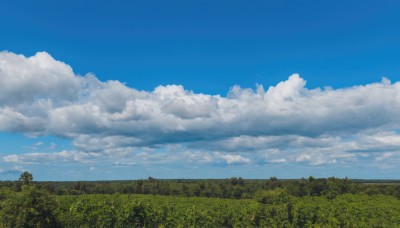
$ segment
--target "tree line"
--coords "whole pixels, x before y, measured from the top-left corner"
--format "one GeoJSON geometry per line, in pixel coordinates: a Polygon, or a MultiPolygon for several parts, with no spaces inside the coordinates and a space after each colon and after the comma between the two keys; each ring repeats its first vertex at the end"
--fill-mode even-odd
{"type": "MultiPolygon", "coordinates": [[[[364,180],[353,180],[346,178],[342,179],[333,177],[327,178],[316,178],[312,177],[293,180],[280,180],[274,177],[264,180],[251,180],[235,177],[224,179],[198,180],[166,180],[150,177],[144,180],[118,181],[87,181],[65,182],[33,182],[39,187],[55,195],[71,195],[94,194],[144,194],[174,196],[199,197],[227,198],[234,199],[249,199],[253,197],[255,193],[261,190],[266,190],[285,189],[289,195],[298,197],[309,196],[324,196],[332,199],[338,195],[348,193],[352,194],[363,193],[370,195],[382,194],[400,198],[400,182],[392,181],[388,184],[381,181],[375,181],[368,183],[364,180]]],[[[7,187],[17,191],[21,191],[22,181],[4,181],[0,183],[0,187],[7,187]]]]}

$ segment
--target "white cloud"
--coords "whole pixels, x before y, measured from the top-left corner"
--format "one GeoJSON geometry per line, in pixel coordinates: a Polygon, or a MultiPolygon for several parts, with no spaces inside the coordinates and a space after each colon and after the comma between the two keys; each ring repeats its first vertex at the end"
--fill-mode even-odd
{"type": "Polygon", "coordinates": [[[248,164],[252,161],[248,158],[242,157],[241,155],[223,154],[219,154],[220,157],[225,160],[227,164],[248,164]]]}
{"type": "Polygon", "coordinates": [[[20,155],[14,154],[4,156],[3,159],[4,161],[9,163],[24,164],[46,163],[51,162],[90,162],[95,159],[101,157],[101,154],[97,153],[88,153],[76,151],[63,151],[55,153],[29,153],[20,155]]]}
{"type": "Polygon", "coordinates": [[[45,143],[41,142],[37,142],[33,145],[36,147],[39,147],[43,145],[45,143]]]}
{"type": "Polygon", "coordinates": [[[285,163],[288,161],[286,159],[282,158],[280,159],[274,159],[270,161],[273,163],[285,163]]]}
{"type": "MultiPolygon", "coordinates": [[[[367,157],[366,153],[376,157],[385,152],[398,153],[400,135],[396,132],[400,127],[400,82],[393,83],[384,78],[382,82],[339,89],[309,89],[305,87],[306,81],[296,74],[266,90],[259,84],[255,90],[233,86],[226,96],[193,93],[179,85],[159,86],[150,92],[130,88],[118,81],[100,81],[93,75],[80,76],[75,74],[70,66],[54,59],[47,53],[41,52],[31,57],[27,57],[9,52],[0,52],[0,131],[15,132],[32,135],[51,135],[69,138],[73,141],[76,151],[67,155],[62,152],[49,154],[32,153],[23,155],[9,155],[3,158],[6,162],[39,161],[38,159],[80,161],[89,153],[116,154],[123,157],[128,157],[146,148],[158,148],[173,144],[185,144],[185,152],[205,154],[203,161],[210,161],[214,159],[210,154],[217,151],[228,164],[241,163],[249,163],[250,159],[238,154],[246,152],[265,156],[266,160],[274,163],[281,162],[307,162],[313,165],[344,162],[367,157]],[[268,150],[276,150],[276,154],[263,153],[268,150]]],[[[185,158],[196,160],[197,155],[185,158]]]]}
{"type": "Polygon", "coordinates": [[[67,65],[61,62],[56,61],[48,54],[44,52],[39,52],[34,56],[27,58],[22,55],[18,55],[8,52],[0,52],[0,82],[1,88],[0,99],[0,103],[14,105],[25,102],[31,103],[40,98],[49,99],[56,101],[63,101],[76,99],[79,89],[79,85],[81,78],[75,76],[71,68],[67,65]]]}
{"type": "Polygon", "coordinates": [[[375,159],[378,161],[384,161],[384,160],[393,158],[394,154],[395,153],[390,152],[386,152],[384,153],[375,159]]]}

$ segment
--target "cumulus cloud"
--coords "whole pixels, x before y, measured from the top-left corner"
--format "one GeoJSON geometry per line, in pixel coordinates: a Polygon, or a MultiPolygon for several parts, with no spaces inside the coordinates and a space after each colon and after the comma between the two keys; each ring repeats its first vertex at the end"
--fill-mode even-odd
{"type": "Polygon", "coordinates": [[[88,153],[76,151],[62,151],[55,153],[29,153],[21,155],[12,154],[2,157],[5,162],[21,164],[27,164],[55,162],[90,162],[97,158],[102,156],[98,153],[88,153]]]}
{"type": "MultiPolygon", "coordinates": [[[[100,81],[93,75],[89,74],[82,76],[75,74],[70,66],[54,59],[48,53],[40,52],[30,58],[9,52],[0,52],[0,131],[20,133],[30,135],[52,135],[71,139],[77,151],[45,154],[48,158],[73,161],[88,153],[119,154],[126,156],[144,148],[158,148],[172,144],[182,144],[187,149],[200,153],[217,152],[228,164],[248,163],[252,160],[240,153],[249,153],[258,154],[271,163],[304,162],[315,165],[354,160],[368,154],[387,152],[397,153],[400,136],[396,131],[400,128],[400,82],[392,83],[385,77],[381,82],[338,89],[306,89],[306,81],[297,74],[291,75],[288,79],[266,89],[260,84],[254,90],[235,86],[230,89],[226,96],[195,93],[179,85],[160,85],[152,91],[142,91],[129,87],[118,81],[100,81]]],[[[42,154],[33,153],[24,155],[9,155],[3,158],[7,162],[41,159],[42,154]]]]}
{"type": "Polygon", "coordinates": [[[22,55],[18,55],[8,52],[0,52],[0,83],[1,87],[0,100],[2,104],[14,105],[22,103],[30,103],[35,102],[36,99],[49,99],[53,101],[66,101],[76,99],[79,90],[80,78],[75,76],[72,70],[72,68],[62,62],[56,61],[48,54],[44,52],[37,53],[34,57],[27,58],[22,55]]]}
{"type": "Polygon", "coordinates": [[[227,164],[249,164],[251,162],[249,158],[242,157],[241,155],[233,155],[229,154],[225,155],[224,154],[220,154],[219,156],[226,161],[227,164]]]}

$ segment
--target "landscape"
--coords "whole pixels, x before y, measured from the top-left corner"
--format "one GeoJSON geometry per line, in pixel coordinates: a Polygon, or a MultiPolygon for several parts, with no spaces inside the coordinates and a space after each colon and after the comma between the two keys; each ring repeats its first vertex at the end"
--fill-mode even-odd
{"type": "Polygon", "coordinates": [[[295,180],[278,180],[275,176],[265,180],[250,180],[234,177],[228,179],[190,180],[161,180],[151,177],[144,180],[124,181],[34,182],[32,174],[26,172],[20,175],[19,181],[1,182],[0,200],[0,223],[2,227],[394,227],[400,225],[400,181],[356,180],[333,178],[310,178],[295,180]]]}
{"type": "Polygon", "coordinates": [[[289,227],[400,227],[400,18],[398,1],[312,1],[176,0],[120,1],[92,0],[83,1],[18,0],[0,2],[0,227],[289,227]]]}

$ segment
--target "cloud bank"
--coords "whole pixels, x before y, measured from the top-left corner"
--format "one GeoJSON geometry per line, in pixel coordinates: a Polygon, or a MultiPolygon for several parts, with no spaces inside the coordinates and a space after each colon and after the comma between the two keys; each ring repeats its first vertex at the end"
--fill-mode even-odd
{"type": "MultiPolygon", "coordinates": [[[[70,66],[54,59],[48,53],[40,52],[30,58],[9,52],[0,52],[0,131],[20,133],[33,136],[51,135],[71,139],[76,150],[47,154],[38,152],[22,155],[7,155],[2,160],[13,163],[34,162],[40,159],[77,161],[94,159],[100,156],[137,159],[141,154],[169,146],[176,147],[174,159],[195,159],[211,161],[220,159],[228,164],[248,164],[256,162],[275,163],[293,162],[314,165],[353,162],[360,159],[369,159],[375,163],[387,166],[386,160],[400,158],[400,136],[397,131],[400,127],[400,82],[392,83],[384,77],[381,82],[338,89],[326,88],[307,89],[305,80],[297,74],[291,75],[288,79],[266,89],[260,84],[254,89],[242,88],[234,85],[225,96],[195,93],[179,85],[171,85],[159,86],[152,91],[141,91],[130,87],[119,81],[100,81],[93,74],[76,75],[70,66]],[[197,156],[187,156],[188,152],[197,156]]],[[[168,160],[164,155],[163,161],[168,160]]]]}

